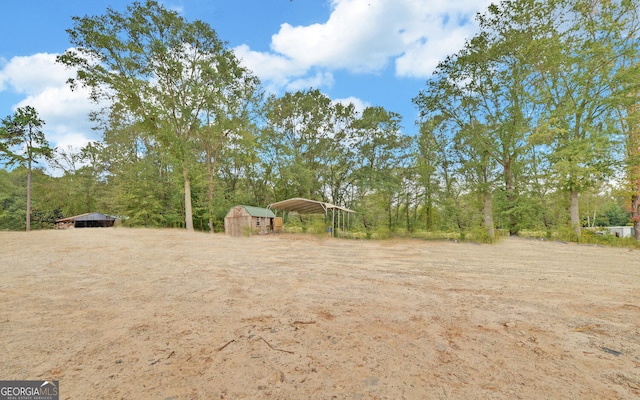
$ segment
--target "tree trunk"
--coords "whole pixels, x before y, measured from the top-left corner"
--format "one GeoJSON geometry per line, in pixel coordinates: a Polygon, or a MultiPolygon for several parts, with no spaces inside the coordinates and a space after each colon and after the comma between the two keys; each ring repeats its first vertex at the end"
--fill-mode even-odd
{"type": "Polygon", "coordinates": [[[513,174],[511,166],[511,161],[507,161],[504,166],[504,173],[505,183],[507,194],[507,203],[506,210],[508,213],[508,224],[509,232],[510,236],[515,236],[518,234],[518,230],[517,219],[513,212],[511,212],[515,207],[515,203],[516,199],[513,180],[513,174]]]}
{"type": "MultiPolygon", "coordinates": [[[[640,178],[635,182],[631,199],[631,218],[633,223],[634,231],[634,236],[636,241],[640,242],[640,178]]],[[[640,167],[637,167],[639,171],[640,167]]],[[[637,172],[640,174],[640,171],[637,172]]]]}
{"type": "Polygon", "coordinates": [[[392,204],[392,195],[389,195],[388,204],[388,228],[390,232],[392,229],[393,209],[392,210],[393,205],[392,204]]]}
{"type": "Polygon", "coordinates": [[[26,231],[29,232],[30,230],[31,216],[30,218],[31,210],[31,188],[32,172],[31,161],[29,158],[28,163],[27,186],[27,191],[26,214],[26,231]]]}
{"type": "Polygon", "coordinates": [[[493,218],[492,213],[492,196],[489,191],[485,191],[483,197],[484,195],[484,222],[485,228],[491,239],[495,239],[495,231],[493,218]]]}
{"type": "Polygon", "coordinates": [[[573,189],[570,192],[570,219],[571,227],[578,238],[580,238],[581,234],[581,224],[579,210],[579,205],[578,201],[579,197],[579,192],[573,189]]]}
{"type": "Polygon", "coordinates": [[[433,228],[433,214],[432,203],[431,194],[427,193],[425,198],[426,218],[426,229],[430,232],[433,228]]]}
{"type": "Polygon", "coordinates": [[[208,172],[208,191],[207,195],[208,199],[208,225],[209,231],[212,235],[214,233],[213,222],[213,215],[214,193],[214,185],[213,170],[213,166],[208,157],[208,164],[207,162],[208,172]]]}
{"type": "Polygon", "coordinates": [[[640,112],[640,106],[635,104],[628,109],[628,130],[629,128],[627,143],[627,160],[633,160],[628,177],[631,183],[631,217],[634,229],[634,236],[636,241],[640,242],[640,165],[637,160],[640,158],[640,127],[638,124],[638,115],[640,112]]]}
{"type": "Polygon", "coordinates": [[[420,201],[419,195],[416,191],[414,202],[414,204],[412,222],[413,230],[417,226],[418,218],[418,212],[420,201]]]}
{"type": "Polygon", "coordinates": [[[207,207],[209,210],[209,233],[213,233],[213,174],[210,170],[209,173],[209,187],[207,193],[207,199],[209,203],[209,207],[207,207]]]}
{"type": "Polygon", "coordinates": [[[410,218],[410,194],[407,190],[406,199],[406,220],[407,230],[408,232],[412,232],[413,231],[410,218]]]}
{"type": "Polygon", "coordinates": [[[184,186],[185,198],[185,220],[186,228],[189,232],[194,230],[193,221],[192,202],[191,197],[191,188],[190,181],[189,172],[187,167],[183,167],[184,186]]]}

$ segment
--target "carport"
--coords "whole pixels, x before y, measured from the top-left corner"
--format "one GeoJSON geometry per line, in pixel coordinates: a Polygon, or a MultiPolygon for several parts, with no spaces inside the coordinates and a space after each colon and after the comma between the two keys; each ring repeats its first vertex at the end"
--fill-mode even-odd
{"type": "Polygon", "coordinates": [[[99,227],[113,227],[115,223],[116,219],[115,217],[95,212],[91,213],[87,213],[66,218],[56,220],[56,227],[58,229],[71,227],[76,228],[99,227]]]}
{"type": "Polygon", "coordinates": [[[332,223],[331,236],[334,237],[335,233],[333,228],[336,227],[344,231],[346,223],[350,213],[356,212],[347,208],[324,202],[301,198],[293,198],[283,201],[272,203],[267,206],[268,210],[276,209],[281,211],[296,212],[300,214],[323,214],[327,217],[330,210],[331,211],[332,223]]]}

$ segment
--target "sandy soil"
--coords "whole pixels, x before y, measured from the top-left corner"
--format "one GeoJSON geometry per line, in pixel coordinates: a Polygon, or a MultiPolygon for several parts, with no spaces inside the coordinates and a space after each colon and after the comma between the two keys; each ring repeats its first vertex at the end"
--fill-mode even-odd
{"type": "Polygon", "coordinates": [[[23,233],[0,232],[0,379],[59,379],[62,399],[636,399],[640,397],[640,251],[508,238],[496,245],[484,245],[406,240],[382,241],[354,241],[287,235],[238,238],[170,230],[144,230],[103,228],[23,233]]]}

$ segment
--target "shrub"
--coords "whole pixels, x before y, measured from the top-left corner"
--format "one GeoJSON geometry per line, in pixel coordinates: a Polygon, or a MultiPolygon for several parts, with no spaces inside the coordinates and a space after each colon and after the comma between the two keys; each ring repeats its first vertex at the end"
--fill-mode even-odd
{"type": "Polygon", "coordinates": [[[247,237],[251,236],[252,232],[252,230],[251,226],[244,225],[243,227],[242,225],[242,235],[247,237]]]}
{"type": "Polygon", "coordinates": [[[478,226],[473,228],[472,228],[471,232],[470,230],[469,240],[480,243],[493,243],[495,240],[495,238],[492,238],[484,227],[478,226]]]}

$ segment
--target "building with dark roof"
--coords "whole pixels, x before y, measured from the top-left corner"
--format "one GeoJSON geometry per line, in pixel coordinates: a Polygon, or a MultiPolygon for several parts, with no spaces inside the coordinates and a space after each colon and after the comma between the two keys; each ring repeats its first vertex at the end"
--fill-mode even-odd
{"type": "Polygon", "coordinates": [[[87,213],[70,217],[60,219],[56,220],[56,228],[61,229],[67,228],[104,227],[113,227],[117,218],[107,215],[95,212],[93,213],[87,213]]]}

